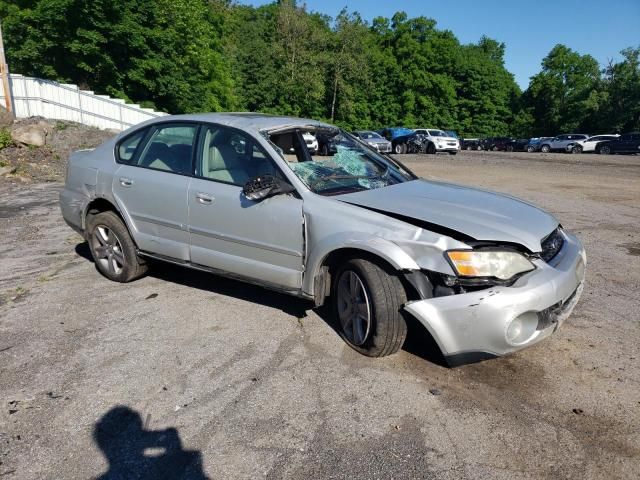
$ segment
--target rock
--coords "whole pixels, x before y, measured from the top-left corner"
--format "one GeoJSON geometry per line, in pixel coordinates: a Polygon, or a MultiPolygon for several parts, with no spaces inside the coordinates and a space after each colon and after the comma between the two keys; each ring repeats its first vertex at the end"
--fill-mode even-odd
{"type": "Polygon", "coordinates": [[[17,167],[8,166],[4,166],[6,167],[0,167],[0,176],[2,176],[15,173],[17,169],[15,168],[17,167]]]}
{"type": "Polygon", "coordinates": [[[0,107],[0,127],[3,127],[12,125],[14,120],[13,116],[6,109],[2,107],[0,107]]]}
{"type": "Polygon", "coordinates": [[[23,125],[15,127],[11,131],[12,140],[17,144],[22,144],[32,146],[41,147],[45,145],[46,141],[47,132],[40,123],[37,124],[23,125]]]}
{"type": "Polygon", "coordinates": [[[429,392],[430,394],[436,396],[441,395],[442,392],[438,389],[437,388],[433,388],[429,390],[429,392]]]}

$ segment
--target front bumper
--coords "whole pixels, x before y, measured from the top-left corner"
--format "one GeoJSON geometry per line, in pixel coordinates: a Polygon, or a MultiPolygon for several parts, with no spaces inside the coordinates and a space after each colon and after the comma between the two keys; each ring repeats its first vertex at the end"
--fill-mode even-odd
{"type": "Polygon", "coordinates": [[[429,331],[439,346],[443,354],[452,366],[510,353],[537,343],[555,332],[571,313],[579,298],[582,291],[586,261],[585,251],[576,237],[564,232],[565,240],[562,250],[548,263],[541,260],[534,261],[537,269],[518,279],[511,287],[495,287],[468,293],[415,301],[407,303],[404,308],[421,322],[429,331]],[[513,327],[522,325],[521,334],[513,339],[513,327]]]}
{"type": "Polygon", "coordinates": [[[444,144],[435,144],[436,150],[438,152],[457,152],[460,148],[459,144],[449,143],[451,144],[448,143],[444,144]]]}

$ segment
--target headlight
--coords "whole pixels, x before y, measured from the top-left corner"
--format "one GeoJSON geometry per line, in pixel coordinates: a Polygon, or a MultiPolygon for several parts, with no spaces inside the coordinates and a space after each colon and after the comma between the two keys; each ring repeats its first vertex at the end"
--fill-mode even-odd
{"type": "Polygon", "coordinates": [[[527,272],[535,269],[535,267],[529,260],[519,253],[510,251],[477,251],[466,250],[462,251],[450,251],[446,253],[457,274],[462,277],[494,277],[503,280],[507,280],[518,274],[527,272]]]}

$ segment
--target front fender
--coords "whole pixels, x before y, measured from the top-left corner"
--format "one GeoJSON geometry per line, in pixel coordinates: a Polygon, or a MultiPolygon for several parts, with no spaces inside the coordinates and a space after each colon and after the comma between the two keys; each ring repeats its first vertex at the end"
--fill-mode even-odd
{"type": "Polygon", "coordinates": [[[314,245],[307,258],[305,271],[303,279],[303,291],[310,295],[314,295],[314,282],[327,256],[333,252],[342,249],[354,249],[366,252],[382,258],[397,270],[416,270],[420,268],[410,255],[392,241],[360,232],[340,232],[324,238],[314,245]]]}

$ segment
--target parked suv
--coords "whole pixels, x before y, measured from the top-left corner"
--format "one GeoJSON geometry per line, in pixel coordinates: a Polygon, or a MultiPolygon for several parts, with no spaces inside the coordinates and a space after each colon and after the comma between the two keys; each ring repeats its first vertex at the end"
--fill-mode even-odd
{"type": "Polygon", "coordinates": [[[507,144],[513,139],[510,137],[488,137],[483,140],[482,143],[483,150],[492,151],[506,151],[507,144]]]}
{"type": "MultiPolygon", "coordinates": [[[[136,125],[94,149],[71,154],[65,184],[59,196],[64,221],[85,237],[98,271],[110,280],[127,283],[145,274],[151,258],[242,280],[304,299],[318,307],[327,303],[340,336],[356,351],[377,358],[399,351],[407,335],[407,315],[422,323],[452,366],[502,355],[533,345],[556,332],[572,311],[582,291],[586,257],[579,239],[562,228],[555,216],[513,197],[478,189],[421,179],[390,156],[382,155],[335,126],[312,120],[254,114],[206,114],[163,116],[136,125]],[[332,157],[312,156],[302,137],[304,131],[339,137],[332,157]]],[[[242,321],[231,315],[229,321],[242,321]]]]}
{"type": "Polygon", "coordinates": [[[584,134],[566,134],[557,136],[541,145],[540,150],[541,152],[546,153],[555,151],[570,152],[577,141],[585,140],[589,138],[589,136],[584,134]]]}
{"type": "Polygon", "coordinates": [[[352,134],[360,139],[378,151],[382,153],[391,153],[392,149],[392,143],[384,138],[376,132],[370,131],[356,131],[352,134]]]}
{"type": "Polygon", "coordinates": [[[460,143],[457,137],[453,137],[441,130],[437,129],[427,129],[419,128],[414,131],[419,134],[424,135],[425,139],[424,140],[426,144],[425,148],[426,153],[433,154],[442,152],[446,152],[452,155],[457,154],[460,149],[460,143]]]}
{"type": "Polygon", "coordinates": [[[575,143],[571,148],[571,153],[585,153],[594,152],[597,145],[600,142],[611,140],[620,136],[616,134],[608,134],[606,135],[600,135],[591,137],[585,140],[580,140],[575,143]]]}
{"type": "Polygon", "coordinates": [[[626,133],[617,138],[598,143],[595,148],[595,152],[602,154],[616,154],[618,153],[631,154],[635,153],[640,155],[640,132],[626,133]]]}
{"type": "Polygon", "coordinates": [[[553,139],[553,137],[535,137],[531,138],[525,147],[525,150],[530,153],[540,151],[541,147],[553,139]]]}

